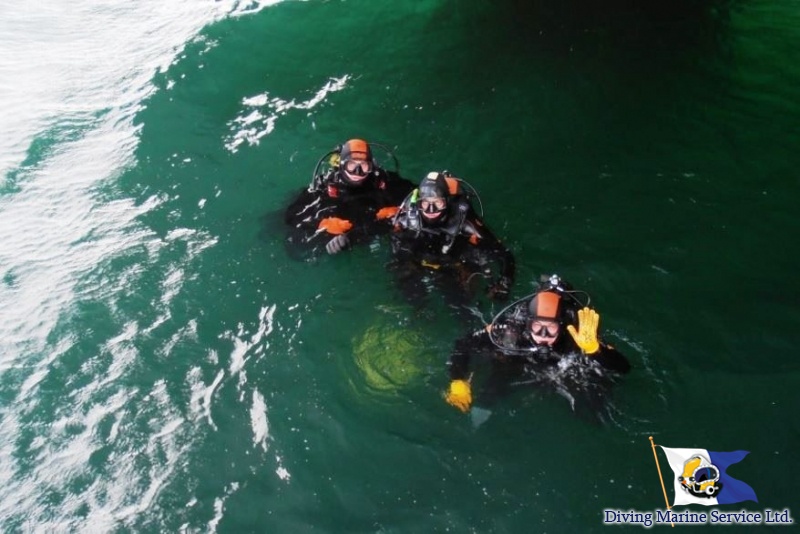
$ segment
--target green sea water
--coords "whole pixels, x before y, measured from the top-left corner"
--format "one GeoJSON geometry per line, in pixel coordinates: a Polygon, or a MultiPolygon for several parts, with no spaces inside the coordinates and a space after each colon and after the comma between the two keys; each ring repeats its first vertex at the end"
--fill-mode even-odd
{"type": "Polygon", "coordinates": [[[0,530],[7,532],[604,532],[603,509],[664,510],[665,504],[648,437],[665,446],[751,451],[729,474],[752,485],[760,501],[720,507],[722,511],[789,509],[797,502],[798,366],[800,280],[795,273],[800,125],[800,11],[788,0],[679,2],[656,6],[622,0],[602,4],[479,0],[218,2],[191,0],[124,4],[83,0],[67,8],[54,1],[0,7],[0,530]],[[500,310],[481,298],[469,326],[434,295],[421,309],[405,301],[385,267],[390,254],[385,240],[343,255],[304,262],[291,258],[283,244],[282,208],[309,181],[318,157],[351,136],[381,142],[395,150],[403,176],[418,182],[428,171],[446,169],[468,180],[480,193],[486,221],[518,257],[514,296],[527,295],[540,274],[556,272],[591,294],[606,338],[629,358],[634,370],[615,384],[599,414],[581,403],[581,391],[521,384],[491,406],[483,405],[479,384],[487,367],[476,366],[476,405],[484,410],[470,418],[443,402],[452,342],[500,310]]]}

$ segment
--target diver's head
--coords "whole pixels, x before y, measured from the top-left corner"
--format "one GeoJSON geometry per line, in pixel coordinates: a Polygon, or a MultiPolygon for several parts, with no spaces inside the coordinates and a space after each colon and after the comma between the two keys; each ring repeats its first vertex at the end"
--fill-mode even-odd
{"type": "Polygon", "coordinates": [[[530,302],[528,310],[530,319],[529,323],[530,335],[534,342],[539,345],[553,346],[559,337],[562,327],[561,323],[563,303],[561,294],[555,291],[545,290],[536,294],[530,302]]]}
{"type": "Polygon", "coordinates": [[[449,191],[448,185],[444,174],[437,172],[430,172],[422,181],[419,187],[420,208],[422,215],[424,221],[429,224],[436,224],[442,222],[446,218],[448,205],[449,191]]]}
{"type": "Polygon", "coordinates": [[[351,139],[342,146],[340,156],[340,161],[341,177],[348,185],[355,186],[362,185],[373,171],[375,166],[370,146],[366,141],[359,139],[351,139]]]}

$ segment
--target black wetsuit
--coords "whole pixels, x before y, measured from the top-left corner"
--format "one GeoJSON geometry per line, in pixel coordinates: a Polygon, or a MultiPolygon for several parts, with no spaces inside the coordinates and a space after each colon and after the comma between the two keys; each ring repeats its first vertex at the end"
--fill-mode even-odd
{"type": "MultiPolygon", "coordinates": [[[[458,340],[449,362],[451,380],[465,379],[469,377],[470,363],[473,355],[480,355],[488,357],[499,362],[522,365],[543,366],[555,364],[562,358],[568,355],[578,355],[582,353],[568,332],[564,329],[553,347],[536,346],[527,331],[517,325],[494,324],[492,335],[484,329],[458,340]],[[496,346],[492,341],[492,337],[500,343],[501,347],[496,346]],[[514,342],[515,338],[520,342],[514,342]]],[[[583,355],[587,362],[621,374],[627,373],[630,369],[630,363],[617,349],[601,342],[599,351],[591,355],[583,355]]]]}
{"type": "Polygon", "coordinates": [[[449,199],[446,219],[439,225],[434,226],[427,222],[419,211],[407,199],[394,221],[394,230],[391,237],[394,266],[401,279],[418,278],[427,274],[446,279],[466,294],[470,293],[471,283],[483,278],[489,279],[490,296],[506,296],[514,280],[515,268],[514,256],[483,223],[466,198],[459,196],[449,199]]]}
{"type": "Polygon", "coordinates": [[[334,217],[346,220],[352,224],[352,228],[346,232],[351,244],[357,244],[365,242],[375,235],[388,232],[391,228],[391,218],[377,219],[381,208],[399,207],[403,200],[415,186],[395,173],[376,168],[372,174],[357,186],[348,185],[340,176],[338,170],[333,170],[315,180],[316,187],[304,188],[286,210],[284,218],[289,228],[287,243],[291,248],[306,251],[315,251],[323,247],[334,236],[319,228],[320,221],[326,218],[334,217]]]}
{"type": "Polygon", "coordinates": [[[582,399],[579,408],[600,415],[615,374],[626,374],[630,369],[630,364],[623,354],[611,346],[601,342],[599,351],[591,355],[583,355],[564,325],[553,347],[537,346],[530,334],[527,310],[530,300],[525,300],[494,322],[491,334],[483,329],[457,340],[448,363],[451,380],[467,380],[470,376],[470,362],[477,357],[489,359],[491,364],[490,374],[480,388],[480,394],[483,404],[490,403],[508,392],[510,385],[535,384],[571,397],[572,407],[576,409],[575,399],[582,399]]]}

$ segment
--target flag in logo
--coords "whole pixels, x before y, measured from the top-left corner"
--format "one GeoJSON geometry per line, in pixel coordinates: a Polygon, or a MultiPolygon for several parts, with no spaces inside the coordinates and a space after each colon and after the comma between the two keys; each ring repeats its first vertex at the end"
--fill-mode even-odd
{"type": "Polygon", "coordinates": [[[673,506],[691,504],[699,504],[708,506],[735,503],[750,500],[758,502],[755,492],[749,485],[726,474],[726,470],[730,465],[740,462],[749,453],[748,451],[714,452],[703,449],[685,448],[669,448],[661,446],[675,475],[674,481],[675,495],[673,506]]]}

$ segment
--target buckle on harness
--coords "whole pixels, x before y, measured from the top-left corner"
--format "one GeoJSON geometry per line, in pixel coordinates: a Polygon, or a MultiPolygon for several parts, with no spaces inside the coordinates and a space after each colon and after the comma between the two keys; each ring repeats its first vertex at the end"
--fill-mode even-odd
{"type": "Polygon", "coordinates": [[[421,259],[421,265],[424,267],[430,268],[434,270],[437,270],[441,268],[440,264],[431,263],[423,259],[422,261],[421,259]]]}

